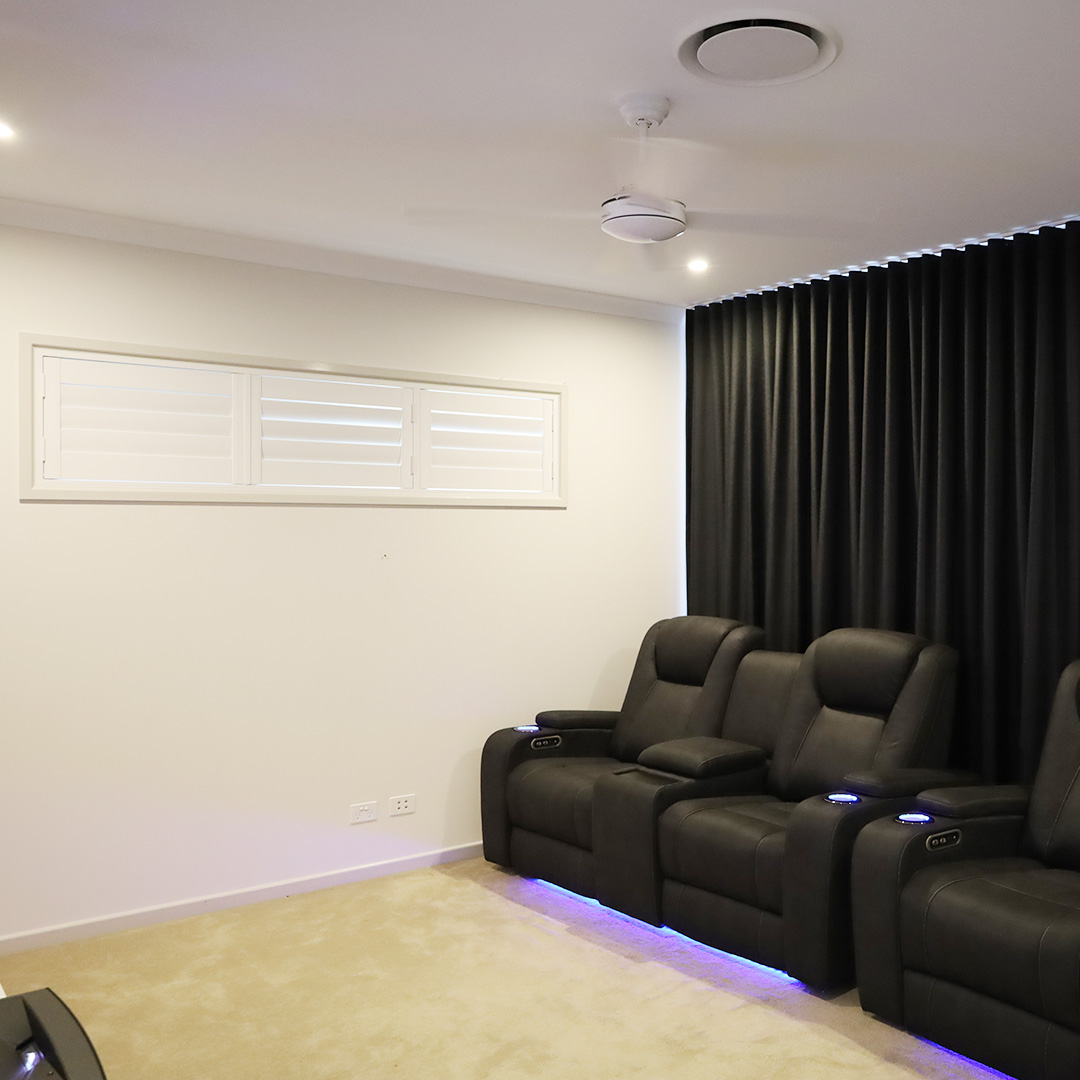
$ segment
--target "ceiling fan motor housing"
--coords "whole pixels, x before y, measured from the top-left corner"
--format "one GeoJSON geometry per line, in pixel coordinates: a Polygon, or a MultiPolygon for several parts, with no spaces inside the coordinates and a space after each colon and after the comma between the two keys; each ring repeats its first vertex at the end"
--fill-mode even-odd
{"type": "Polygon", "coordinates": [[[632,194],[621,194],[606,200],[602,205],[601,229],[610,235],[621,240],[636,243],[653,243],[672,239],[682,234],[686,227],[686,206],[679,201],[632,194]]]}

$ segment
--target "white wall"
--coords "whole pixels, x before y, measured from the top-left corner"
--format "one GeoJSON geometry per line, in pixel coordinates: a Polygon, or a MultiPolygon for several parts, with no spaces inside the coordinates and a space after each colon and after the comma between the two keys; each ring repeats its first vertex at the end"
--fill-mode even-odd
{"type": "Polygon", "coordinates": [[[617,707],[640,635],[653,620],[682,611],[682,365],[679,326],[443,293],[17,229],[0,231],[0,688],[4,734],[0,802],[5,844],[0,934],[27,944],[35,931],[452,849],[479,840],[478,762],[485,735],[547,707],[617,707]],[[21,504],[18,500],[18,334],[23,331],[160,346],[569,385],[569,508],[565,510],[21,504]],[[347,804],[380,799],[379,822],[349,827],[347,804]],[[389,820],[386,799],[416,792],[418,813],[389,820]]]}

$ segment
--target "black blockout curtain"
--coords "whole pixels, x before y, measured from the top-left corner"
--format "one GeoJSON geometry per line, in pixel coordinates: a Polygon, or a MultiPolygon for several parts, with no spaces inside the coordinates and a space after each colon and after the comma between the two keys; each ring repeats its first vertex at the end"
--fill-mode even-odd
{"type": "Polygon", "coordinates": [[[1080,222],[697,308],[687,313],[687,538],[689,611],[744,619],[765,628],[770,648],[797,650],[835,626],[870,626],[911,631],[958,648],[961,660],[952,763],[978,770],[990,779],[1030,781],[1035,772],[1053,691],[1064,665],[1080,655],[1080,222]]]}

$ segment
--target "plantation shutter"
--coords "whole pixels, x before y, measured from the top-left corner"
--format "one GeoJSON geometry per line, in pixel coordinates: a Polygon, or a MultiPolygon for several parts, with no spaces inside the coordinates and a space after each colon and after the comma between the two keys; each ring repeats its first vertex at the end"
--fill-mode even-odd
{"type": "Polygon", "coordinates": [[[425,490],[452,492],[517,493],[548,493],[554,489],[554,401],[547,395],[523,393],[492,393],[430,388],[420,390],[421,484],[425,490]]]}
{"type": "Polygon", "coordinates": [[[272,362],[256,367],[238,357],[137,355],[57,341],[23,353],[28,374],[20,497],[94,501],[235,502],[459,506],[565,506],[564,389],[526,384],[449,383],[435,376],[398,379],[395,371],[300,370],[272,362]]]}
{"type": "Polygon", "coordinates": [[[410,413],[411,393],[403,387],[351,380],[262,375],[253,378],[259,410],[255,442],[253,483],[274,486],[329,487],[359,489],[407,489],[412,487],[410,413]]]}
{"type": "Polygon", "coordinates": [[[43,478],[94,482],[219,485],[242,482],[235,450],[243,419],[241,375],[187,364],[180,366],[123,360],[46,355],[44,361],[45,420],[43,478]]]}

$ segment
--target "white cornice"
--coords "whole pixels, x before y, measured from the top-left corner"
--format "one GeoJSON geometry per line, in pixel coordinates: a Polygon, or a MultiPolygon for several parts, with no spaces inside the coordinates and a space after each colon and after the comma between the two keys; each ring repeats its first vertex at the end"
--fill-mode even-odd
{"type": "Polygon", "coordinates": [[[141,246],[441,291],[676,324],[683,316],[683,309],[669,305],[475,273],[453,268],[408,262],[357,252],[331,249],[144,220],[34,202],[0,197],[0,224],[141,246]]]}

